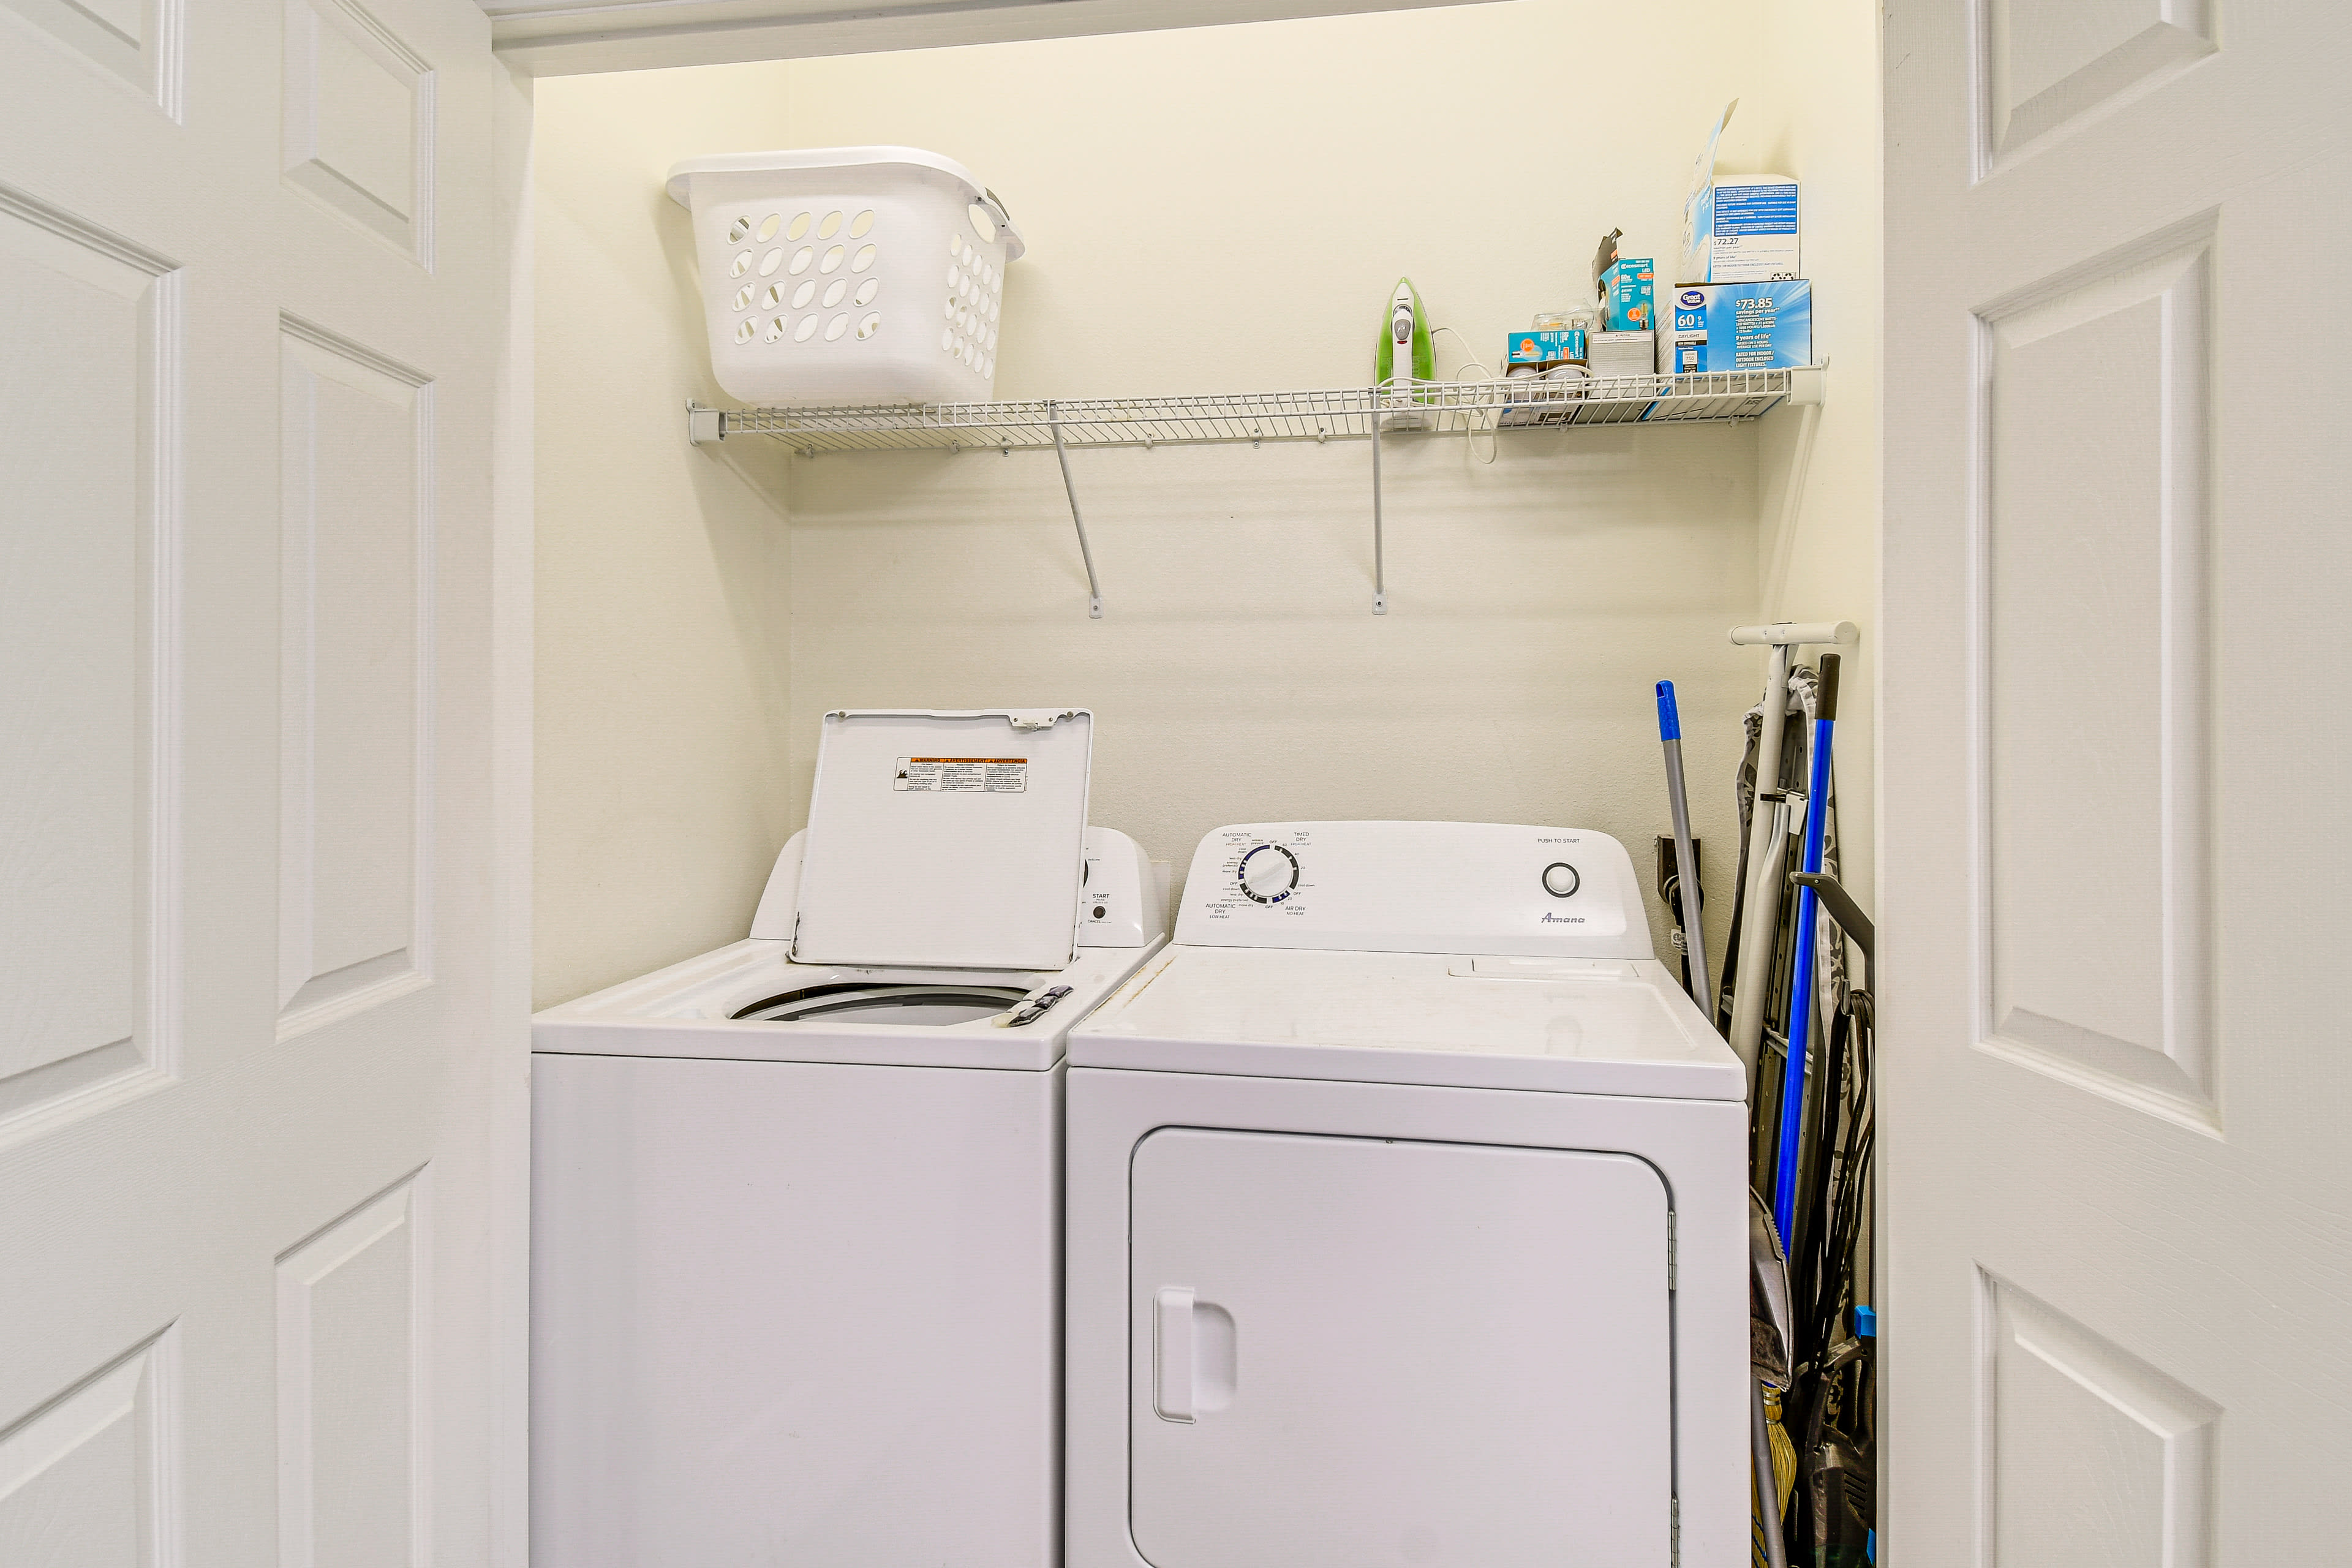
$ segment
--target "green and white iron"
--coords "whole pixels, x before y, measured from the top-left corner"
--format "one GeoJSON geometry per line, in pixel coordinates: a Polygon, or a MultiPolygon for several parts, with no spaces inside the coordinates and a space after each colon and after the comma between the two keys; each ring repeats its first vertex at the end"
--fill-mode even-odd
{"type": "MultiPolygon", "coordinates": [[[[1394,395],[1383,401],[1396,405],[1415,402],[1409,391],[1413,383],[1434,381],[1433,351],[1429,325],[1420,299],[1409,278],[1401,278],[1388,306],[1375,356],[1375,385],[1394,395]]],[[[1419,412],[1384,415],[1384,428],[1418,428],[1427,421],[1419,412]]]]}

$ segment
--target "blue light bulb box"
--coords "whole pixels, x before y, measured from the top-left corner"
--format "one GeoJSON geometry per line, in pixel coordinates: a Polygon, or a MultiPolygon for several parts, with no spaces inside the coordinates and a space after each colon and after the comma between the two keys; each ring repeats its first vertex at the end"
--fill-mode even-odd
{"type": "Polygon", "coordinates": [[[1676,374],[1801,367],[1812,363],[1812,306],[1809,281],[1802,279],[1680,286],[1672,290],[1672,373],[1676,374]]]}
{"type": "Polygon", "coordinates": [[[1598,280],[1606,326],[1609,331],[1649,331],[1656,328],[1654,297],[1655,268],[1651,258],[1622,258],[1601,274],[1598,280]]]}

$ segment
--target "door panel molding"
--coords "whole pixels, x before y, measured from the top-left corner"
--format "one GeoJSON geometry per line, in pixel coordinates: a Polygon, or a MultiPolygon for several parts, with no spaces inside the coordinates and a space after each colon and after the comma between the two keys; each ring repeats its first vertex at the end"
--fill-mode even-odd
{"type": "Polygon", "coordinates": [[[176,1568],[180,1562],[177,1323],[155,1334],[0,1431],[0,1563],[121,1563],[142,1568],[176,1568]]]}
{"type": "Polygon", "coordinates": [[[2008,1562],[2139,1561],[2174,1568],[2210,1568],[2220,1406],[2133,1353],[1981,1267],[1978,1273],[1979,1563],[1988,1568],[2008,1562]],[[2078,1520],[2076,1542],[2052,1541],[2053,1521],[2078,1520]]]}
{"type": "Polygon", "coordinates": [[[152,101],[174,123],[184,123],[185,0],[0,0],[2,5],[82,63],[152,101]]]}
{"type": "Polygon", "coordinates": [[[2038,0],[1970,0],[1969,16],[1974,113],[1974,179],[1980,181],[2033,153],[2049,139],[2101,117],[2218,51],[2214,0],[2074,0],[2055,8],[2038,0]]]}
{"type": "Polygon", "coordinates": [[[78,471],[90,478],[35,491],[72,496],[75,507],[11,542],[6,573],[26,593],[0,627],[0,662],[25,677],[14,684],[0,671],[0,710],[15,740],[0,773],[12,819],[38,829],[0,847],[0,908],[13,907],[25,923],[0,944],[0,973],[20,962],[35,973],[7,977],[12,996],[51,999],[67,1016],[26,1006],[0,1039],[0,1147],[173,1080],[178,1063],[180,931],[179,879],[184,273],[171,258],[22,192],[0,184],[0,268],[26,267],[20,291],[41,280],[61,293],[43,324],[47,341],[13,344],[12,363],[50,353],[49,373],[17,375],[26,405],[5,414],[11,470],[29,478],[78,471]],[[71,1015],[97,1006],[81,1026],[102,1037],[33,1039],[28,1032],[73,1027],[71,1015]],[[89,309],[109,297],[121,308],[113,322],[96,321],[89,309]],[[129,644],[110,679],[110,631],[129,644]],[[10,628],[27,640],[10,649],[10,628]]]}
{"type": "Polygon", "coordinates": [[[312,1030],[431,984],[434,752],[435,383],[427,374],[299,317],[281,312],[285,479],[282,499],[279,1039],[312,1030]],[[411,537],[405,550],[386,537],[404,525],[411,537]],[[321,583],[341,584],[344,593],[328,603],[321,583]],[[341,479],[359,481],[322,496],[341,479]]]}
{"type": "Polygon", "coordinates": [[[373,1560],[421,1565],[430,1561],[432,1536],[427,1368],[430,1363],[430,1166],[404,1175],[277,1258],[279,1568],[309,1568],[353,1560],[361,1550],[373,1560]]]}
{"type": "Polygon", "coordinates": [[[2217,937],[2211,903],[2210,567],[2214,215],[2210,211],[2011,292],[1972,314],[1976,371],[1971,458],[1969,617],[1977,1048],[2198,1131],[2221,1135],[2220,1066],[2213,999],[2217,937]]]}
{"type": "Polygon", "coordinates": [[[287,182],[360,229],[385,242],[433,272],[437,79],[430,64],[383,22],[352,0],[285,0],[284,174],[287,182]]]}

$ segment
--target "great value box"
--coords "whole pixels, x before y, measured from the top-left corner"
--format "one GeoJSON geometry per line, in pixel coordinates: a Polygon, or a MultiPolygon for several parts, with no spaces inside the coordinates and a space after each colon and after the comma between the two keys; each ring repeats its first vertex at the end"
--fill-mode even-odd
{"type": "Polygon", "coordinates": [[[1672,290],[1671,372],[1677,374],[1725,371],[1799,367],[1812,363],[1811,300],[1809,281],[1798,279],[1682,286],[1672,290]]]}

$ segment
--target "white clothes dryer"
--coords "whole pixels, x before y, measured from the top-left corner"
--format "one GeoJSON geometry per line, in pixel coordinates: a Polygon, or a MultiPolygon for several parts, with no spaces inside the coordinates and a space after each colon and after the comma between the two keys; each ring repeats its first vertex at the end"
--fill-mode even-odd
{"type": "Polygon", "coordinates": [[[934,1563],[1046,1564],[1059,1552],[1061,1106],[1066,1031],[1164,943],[1164,890],[1132,839],[1085,825],[1091,716],[1013,712],[828,714],[808,826],[781,854],[748,939],[540,1015],[534,1021],[531,1454],[532,1561],[543,1568],[696,1568],[768,1562],[825,1568],[934,1563]]]}
{"type": "Polygon", "coordinates": [[[1634,872],[1618,842],[1594,831],[1444,823],[1330,822],[1240,826],[1213,831],[1194,855],[1172,944],[1071,1034],[1068,1093],[1066,1562],[1070,1568],[1739,1568],[1748,1561],[1748,1307],[1744,1077],[1738,1061],[1654,956],[1634,872]]]}

